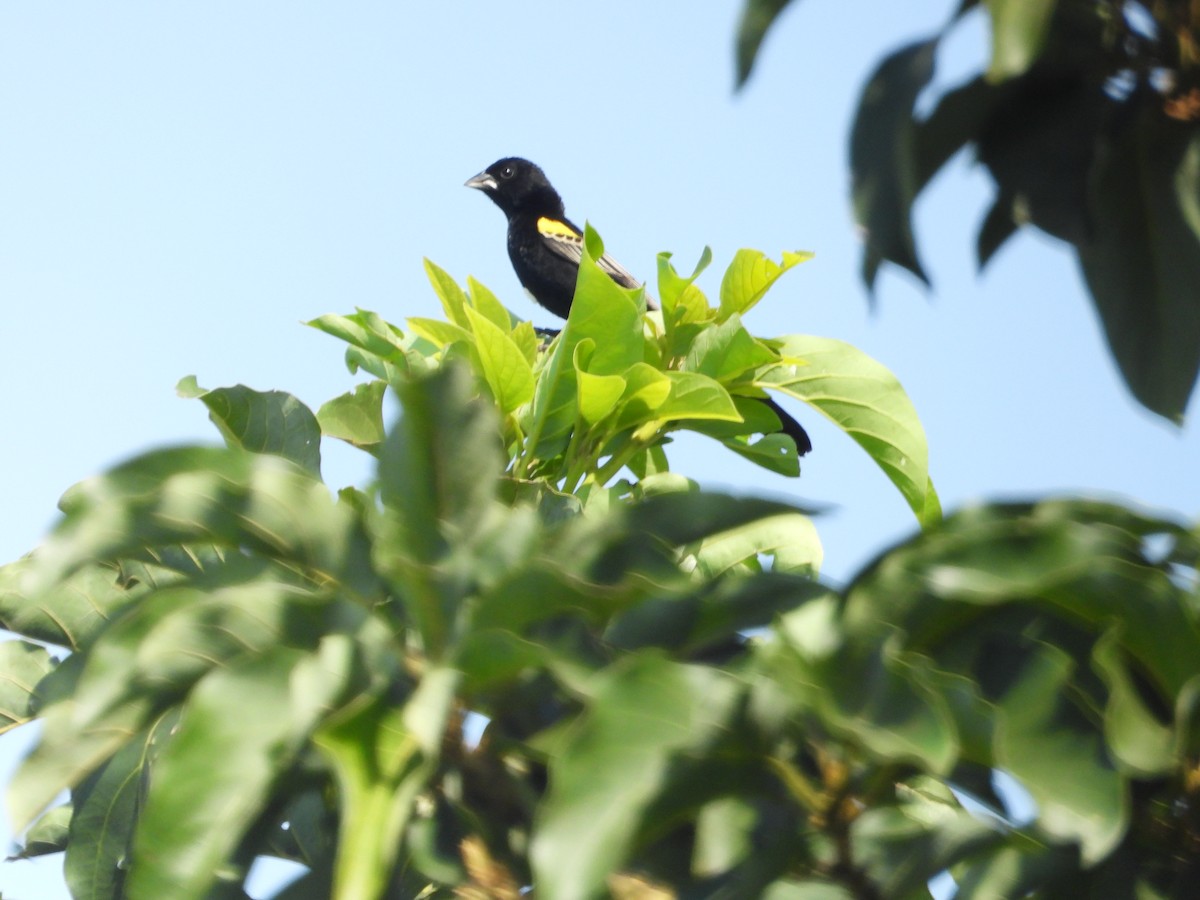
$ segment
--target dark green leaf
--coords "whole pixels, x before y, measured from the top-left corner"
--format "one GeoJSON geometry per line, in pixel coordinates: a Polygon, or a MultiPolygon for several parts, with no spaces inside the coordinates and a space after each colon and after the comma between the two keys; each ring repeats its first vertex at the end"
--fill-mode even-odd
{"type": "Polygon", "coordinates": [[[35,715],[39,702],[37,687],[42,678],[52,670],[57,663],[43,647],[21,640],[0,640],[0,734],[27,722],[35,715]]]}
{"type": "Polygon", "coordinates": [[[928,285],[928,280],[918,259],[911,224],[911,207],[921,186],[917,155],[917,143],[913,112],[917,98],[933,76],[935,52],[939,41],[935,39],[910,44],[886,58],[873,74],[863,92],[852,129],[850,150],[855,216],[866,237],[863,267],[864,281],[872,287],[881,261],[890,261],[907,269],[928,285]]]}
{"type": "Polygon", "coordinates": [[[169,731],[176,717],[171,715],[137,736],[71,793],[74,809],[63,873],[75,900],[124,900],[126,877],[131,864],[133,836],[148,783],[148,768],[156,746],[169,731]]]}
{"type": "Polygon", "coordinates": [[[129,875],[128,896],[133,900],[167,897],[203,899],[237,847],[242,835],[261,813],[272,784],[292,762],[303,741],[342,690],[345,674],[330,666],[337,654],[324,654],[322,660],[288,648],[277,647],[258,657],[210,673],[192,692],[177,729],[160,752],[136,834],[136,862],[129,875]],[[304,666],[320,677],[301,677],[304,666]]]}
{"type": "Polygon", "coordinates": [[[33,823],[26,832],[24,844],[15,858],[24,859],[61,852],[66,849],[69,838],[69,827],[73,812],[73,807],[69,802],[48,810],[33,823]]]}
{"type": "Polygon", "coordinates": [[[141,591],[121,585],[118,568],[111,564],[86,564],[46,591],[29,592],[24,573],[38,570],[37,550],[34,555],[28,556],[0,568],[0,626],[19,635],[76,650],[84,646],[115,612],[138,596],[141,591]]]}
{"type": "Polygon", "coordinates": [[[1014,199],[1003,195],[998,197],[987,213],[981,225],[977,238],[977,255],[978,267],[982,270],[1007,239],[1017,231],[1018,225],[1013,216],[1014,199]]]}
{"type": "Polygon", "coordinates": [[[257,455],[231,449],[183,447],[150,452],[72,488],[61,501],[66,517],[37,552],[23,585],[30,596],[39,601],[41,593],[58,589],[59,582],[92,561],[142,555],[147,547],[208,542],[252,551],[302,567],[323,578],[338,578],[344,586],[369,591],[371,569],[358,525],[358,513],[345,504],[334,504],[326,486],[293,464],[272,455],[257,455]]]}
{"type": "Polygon", "coordinates": [[[736,58],[736,87],[740,88],[744,85],[749,76],[766,33],[777,17],[791,0],[745,0],[740,21],[737,27],[736,58]]]}
{"type": "Polygon", "coordinates": [[[384,503],[399,514],[405,550],[421,560],[432,560],[446,552],[451,535],[470,535],[481,522],[481,515],[496,494],[497,480],[503,470],[496,408],[478,401],[469,374],[461,366],[448,366],[420,381],[401,386],[399,393],[403,411],[399,422],[384,442],[380,466],[380,479],[384,503]]]}
{"type": "Polygon", "coordinates": [[[289,459],[320,477],[320,427],[311,410],[292,395],[281,391],[259,392],[243,385],[207,390],[198,387],[194,376],[187,376],[178,383],[177,391],[181,396],[200,399],[208,408],[210,417],[230,446],[244,449],[257,453],[271,453],[289,459]]]}
{"type": "Polygon", "coordinates": [[[901,804],[868,810],[854,821],[851,833],[853,859],[884,897],[907,897],[922,889],[930,879],[962,859],[1002,843],[1006,837],[1003,831],[971,815],[956,802],[950,792],[932,779],[920,778],[898,786],[901,804]]]}
{"type": "Polygon", "coordinates": [[[1110,348],[1131,391],[1151,411],[1180,422],[1200,370],[1200,217],[1195,210],[1200,192],[1200,136],[1195,129],[1161,118],[1157,110],[1148,106],[1116,132],[1105,152],[1098,157],[1091,184],[1090,205],[1094,220],[1091,234],[1077,245],[1081,266],[1103,323],[1110,348]]]}
{"type": "MultiPolygon", "coordinates": [[[[585,898],[599,895],[609,873],[617,870],[630,849],[646,811],[662,789],[674,755],[700,749],[726,729],[739,688],[731,678],[715,669],[681,665],[656,655],[634,653],[595,679],[588,716],[571,734],[551,763],[551,790],[539,811],[531,851],[535,882],[540,892],[556,898],[585,898]]],[[[694,796],[696,805],[707,798],[694,796]]]]}

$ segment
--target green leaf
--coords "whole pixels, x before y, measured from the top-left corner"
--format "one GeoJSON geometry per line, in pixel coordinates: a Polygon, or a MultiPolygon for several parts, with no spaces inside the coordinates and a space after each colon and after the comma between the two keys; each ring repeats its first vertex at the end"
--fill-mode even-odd
{"type": "Polygon", "coordinates": [[[386,322],[375,313],[361,309],[351,316],[326,315],[305,323],[347,343],[346,362],[352,374],[361,368],[392,385],[398,384],[413,373],[426,371],[431,366],[425,355],[411,345],[399,328],[386,322]]]}
{"type": "Polygon", "coordinates": [[[399,422],[384,442],[379,470],[383,502],[399,514],[406,549],[419,559],[433,560],[447,551],[446,525],[468,535],[480,524],[481,514],[495,496],[497,479],[503,471],[496,409],[476,401],[469,373],[461,366],[447,366],[428,378],[402,386],[399,392],[403,412],[399,422]]]}
{"type": "Polygon", "coordinates": [[[348,900],[374,900],[383,896],[400,849],[400,839],[418,796],[437,765],[436,749],[452,703],[455,677],[438,677],[427,679],[407,706],[399,708],[382,698],[362,698],[337,719],[326,724],[316,736],[315,743],[334,769],[338,785],[341,814],[334,896],[348,900]]]}
{"type": "Polygon", "coordinates": [[[740,20],[737,29],[736,52],[736,87],[741,88],[748,78],[757,57],[761,45],[767,31],[782,11],[788,4],[790,0],[745,0],[740,20]]]}
{"type": "Polygon", "coordinates": [[[86,652],[70,658],[44,683],[50,700],[41,714],[44,725],[42,739],[22,765],[8,797],[14,820],[25,823],[59,793],[87,776],[163,711],[178,703],[190,688],[214,668],[239,658],[256,655],[286,639],[320,635],[327,607],[291,585],[256,583],[209,591],[180,586],[155,591],[106,630],[86,652]]]}
{"type": "Polygon", "coordinates": [[[484,377],[501,412],[506,415],[532,399],[535,385],[532,367],[521,350],[510,335],[507,326],[502,328],[474,308],[466,307],[466,313],[475,336],[475,344],[484,377]]]}
{"type": "Polygon", "coordinates": [[[928,471],[928,448],[923,427],[906,393],[894,376],[886,368],[852,346],[836,340],[792,334],[779,340],[783,357],[797,359],[797,364],[776,367],[767,373],[758,384],[776,388],[817,408],[849,434],[876,462],[902,494],[925,528],[940,520],[941,513],[928,471]]]}
{"type": "Polygon", "coordinates": [[[186,376],[177,384],[177,393],[184,397],[200,399],[209,409],[209,417],[219,429],[229,446],[260,453],[270,453],[289,459],[320,477],[320,426],[310,409],[291,394],[279,391],[259,392],[243,385],[207,390],[198,387],[194,376],[186,376]]]}
{"type": "Polygon", "coordinates": [[[716,312],[710,308],[707,298],[694,283],[701,273],[711,262],[712,257],[711,248],[706,246],[692,274],[686,278],[679,275],[671,263],[671,253],[660,253],[657,258],[657,271],[659,295],[662,306],[663,325],[666,339],[666,355],[670,358],[685,357],[688,353],[692,342],[706,324],[714,320],[716,312]]]}
{"type": "Polygon", "coordinates": [[[588,426],[594,426],[614,411],[626,389],[625,379],[617,375],[593,375],[585,371],[577,370],[576,375],[578,395],[578,407],[581,418],[588,426]]]}
{"type": "MultiPolygon", "coordinates": [[[[668,779],[669,766],[676,755],[699,751],[726,729],[739,690],[731,677],[711,668],[681,665],[654,654],[630,654],[611,669],[597,675],[589,690],[592,699],[585,719],[573,730],[550,763],[550,791],[537,816],[531,850],[534,881],[545,895],[566,900],[581,900],[600,894],[609,873],[617,870],[630,850],[646,813],[668,779]]],[[[695,796],[697,806],[707,798],[695,796]]]]}
{"type": "Polygon", "coordinates": [[[1200,305],[1196,298],[1196,285],[1200,283],[1200,222],[1197,218],[1195,197],[1200,195],[1200,138],[1194,130],[1162,118],[1151,106],[1114,132],[1111,146],[1098,157],[1090,178],[1091,229],[1076,245],[1084,274],[1103,324],[1108,343],[1128,387],[1146,408],[1180,423],[1200,371],[1200,305]]]}
{"type": "Polygon", "coordinates": [[[902,802],[896,806],[868,809],[854,821],[851,833],[852,857],[884,897],[907,897],[923,889],[928,881],[960,860],[1003,843],[1006,837],[1004,831],[971,815],[956,802],[950,792],[933,779],[919,778],[912,784],[897,785],[902,802]]]}
{"type": "Polygon", "coordinates": [[[665,373],[671,384],[671,394],[657,411],[659,418],[665,420],[693,419],[739,421],[741,416],[728,392],[720,383],[702,374],[672,370],[665,373]]]}
{"type": "Polygon", "coordinates": [[[294,760],[306,737],[341,691],[347,673],[328,667],[335,655],[327,653],[321,662],[292,648],[276,647],[261,656],[212,671],[191,693],[176,731],[160,752],[136,835],[136,860],[129,877],[128,896],[133,900],[169,896],[187,900],[206,898],[247,830],[267,803],[271,786],[294,760]],[[320,666],[321,679],[297,677],[298,668],[320,666]],[[297,695],[299,686],[321,688],[318,694],[297,695]]]}
{"type": "Polygon", "coordinates": [[[1112,629],[1104,634],[1093,650],[1093,665],[1107,686],[1109,694],[1104,713],[1104,732],[1109,750],[1129,774],[1139,777],[1163,776],[1172,771],[1176,763],[1173,751],[1175,744],[1173,730],[1162,722],[1146,707],[1128,659],[1121,649],[1119,629],[1112,629]]]}
{"type": "Polygon", "coordinates": [[[596,265],[591,247],[600,241],[594,231],[587,225],[585,247],[574,297],[566,326],[557,339],[540,373],[528,424],[525,429],[531,454],[543,459],[560,452],[578,417],[578,397],[574,363],[577,344],[591,340],[593,348],[587,362],[587,371],[594,375],[623,375],[629,368],[643,361],[645,343],[642,332],[642,316],[635,298],[642,292],[622,289],[596,265]]]}
{"type": "Polygon", "coordinates": [[[987,75],[990,81],[997,82],[1024,74],[1038,58],[1046,41],[1056,5],[1055,0],[983,0],[990,16],[992,28],[992,55],[987,75]]]}
{"type": "Polygon", "coordinates": [[[470,330],[470,323],[465,311],[468,305],[467,295],[450,275],[431,261],[425,258],[424,265],[427,276],[441,302],[447,318],[452,323],[464,329],[470,330]]]}
{"type": "Polygon", "coordinates": [[[352,392],[344,394],[323,404],[317,412],[317,420],[323,433],[375,454],[384,436],[382,413],[383,396],[387,386],[384,381],[376,380],[355,386],[352,392]]]}
{"type": "Polygon", "coordinates": [[[697,569],[705,578],[717,578],[731,569],[762,554],[777,556],[777,564],[780,571],[796,571],[814,575],[819,571],[823,553],[812,520],[798,512],[764,518],[708,537],[684,549],[694,556],[697,569]],[[778,557],[782,557],[784,564],[778,564],[778,557]]]}
{"type": "Polygon", "coordinates": [[[66,856],[64,860],[64,876],[74,898],[93,900],[121,900],[126,897],[125,886],[132,856],[133,834],[148,783],[149,765],[157,744],[168,733],[176,716],[171,716],[147,729],[119,751],[72,792],[73,810],[66,856]]]}
{"type": "Polygon", "coordinates": [[[670,397],[672,390],[672,383],[669,377],[658,369],[645,363],[637,363],[622,376],[625,384],[624,392],[620,400],[619,412],[614,427],[618,429],[625,429],[660,418],[659,411],[670,397]]]}
{"type": "Polygon", "coordinates": [[[26,859],[61,852],[66,849],[69,838],[69,827],[73,812],[71,803],[65,803],[48,810],[33,823],[26,832],[23,846],[15,856],[19,859],[26,859]]]}
{"type": "Polygon", "coordinates": [[[1038,807],[1037,824],[1051,836],[1066,841],[1078,841],[1084,865],[1092,865],[1108,855],[1124,836],[1130,816],[1128,788],[1106,758],[1102,738],[1066,696],[1074,664],[1068,655],[1057,648],[1043,645],[997,705],[1002,718],[998,729],[997,764],[1011,773],[1030,793],[1038,807]]]}
{"type": "Polygon", "coordinates": [[[62,646],[74,650],[84,646],[115,612],[136,597],[139,592],[128,588],[120,581],[118,568],[110,564],[85,564],[49,592],[30,592],[25,573],[37,572],[37,551],[32,555],[0,567],[0,627],[32,639],[62,646]]]}
{"type": "Polygon", "coordinates": [[[335,505],[325,485],[300,468],[276,456],[250,454],[234,449],[182,447],[150,452],[73,487],[61,501],[66,517],[39,549],[22,585],[32,597],[57,589],[60,581],[94,561],[141,555],[145,548],[165,545],[212,543],[248,550],[340,580],[344,587],[371,591],[371,569],[355,511],[343,504],[335,505]]]}
{"type": "Polygon", "coordinates": [[[510,332],[516,324],[512,315],[491,291],[472,277],[468,276],[467,283],[471,308],[480,314],[506,334],[510,332]]]}
{"type": "Polygon", "coordinates": [[[863,91],[852,130],[850,144],[853,200],[856,222],[866,235],[862,274],[867,287],[872,288],[881,262],[889,261],[906,268],[928,286],[929,281],[919,261],[911,225],[911,207],[921,186],[919,181],[916,129],[913,112],[916,100],[933,76],[935,51],[939,40],[935,39],[911,43],[887,57],[874,72],[863,91]]]}
{"type": "Polygon", "coordinates": [[[783,252],[781,264],[775,262],[759,251],[747,249],[740,249],[723,276],[720,291],[720,303],[718,321],[724,321],[734,315],[741,315],[757,304],[778,278],[791,268],[812,258],[813,254],[809,252],[783,252]]]}
{"type": "Polygon", "coordinates": [[[778,355],[751,336],[741,323],[740,316],[735,313],[722,322],[706,328],[697,335],[689,350],[684,365],[685,370],[704,374],[726,385],[746,371],[768,365],[778,361],[778,355]]]}
{"type": "Polygon", "coordinates": [[[0,640],[0,734],[31,720],[36,713],[39,701],[37,690],[39,682],[57,665],[54,659],[43,647],[21,640],[0,640]]]}
{"type": "Polygon", "coordinates": [[[418,317],[411,317],[405,320],[412,332],[428,341],[440,349],[459,342],[472,343],[471,330],[443,320],[418,317]]]}

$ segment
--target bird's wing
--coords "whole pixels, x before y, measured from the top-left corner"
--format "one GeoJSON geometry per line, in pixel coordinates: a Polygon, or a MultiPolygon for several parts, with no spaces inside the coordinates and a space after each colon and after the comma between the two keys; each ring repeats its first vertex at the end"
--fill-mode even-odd
{"type": "MultiPolygon", "coordinates": [[[[583,237],[577,228],[562,220],[542,216],[537,222],[537,229],[548,247],[557,254],[578,265],[583,255],[583,237]]],[[[621,286],[631,289],[642,288],[642,283],[618,262],[606,253],[597,261],[600,268],[621,286]]],[[[647,297],[649,307],[656,308],[652,301],[647,297]]]]}

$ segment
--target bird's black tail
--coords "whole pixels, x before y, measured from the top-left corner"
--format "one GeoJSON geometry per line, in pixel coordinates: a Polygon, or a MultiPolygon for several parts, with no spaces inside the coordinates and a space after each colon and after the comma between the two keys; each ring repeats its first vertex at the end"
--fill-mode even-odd
{"type": "Polygon", "coordinates": [[[812,450],[812,443],[805,429],[787,412],[772,399],[768,398],[763,402],[774,412],[781,422],[780,432],[791,437],[796,444],[798,456],[803,456],[812,450]]]}

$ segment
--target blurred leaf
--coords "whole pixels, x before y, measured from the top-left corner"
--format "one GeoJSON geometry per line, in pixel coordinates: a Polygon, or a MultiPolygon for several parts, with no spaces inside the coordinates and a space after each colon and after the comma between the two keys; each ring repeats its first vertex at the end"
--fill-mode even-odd
{"type": "Polygon", "coordinates": [[[911,224],[911,208],[920,188],[917,146],[917,128],[913,116],[914,104],[933,76],[937,38],[910,44],[888,56],[876,69],[862,93],[850,139],[850,156],[855,219],[866,235],[862,274],[867,287],[872,288],[881,262],[890,261],[910,271],[928,286],[929,282],[918,259],[911,224]]]}
{"type": "Polygon", "coordinates": [[[61,790],[78,783],[171,705],[176,704],[190,687],[213,668],[245,654],[253,654],[278,643],[285,634],[319,634],[320,606],[303,603],[304,597],[293,588],[258,584],[204,593],[179,586],[157,592],[109,627],[84,656],[72,657],[44,682],[48,692],[65,682],[41,713],[44,724],[42,739],[23,764],[9,794],[10,811],[17,822],[27,822],[61,790]]]}
{"type": "Polygon", "coordinates": [[[133,835],[148,784],[148,769],[155,745],[170,729],[175,719],[173,715],[154,724],[127,744],[72,792],[74,812],[71,818],[69,841],[64,862],[64,875],[73,897],[82,900],[122,900],[126,897],[125,884],[133,852],[133,835]]]}
{"type": "Polygon", "coordinates": [[[997,706],[1005,718],[998,731],[997,762],[1029,791],[1038,807],[1037,822],[1052,837],[1079,842],[1085,866],[1103,859],[1121,840],[1129,823],[1129,791],[1106,757],[1102,738],[1066,695],[1073,665],[1067,653],[1044,645],[997,706]]]}
{"type": "Polygon", "coordinates": [[[742,315],[758,303],[778,278],[791,268],[812,258],[812,252],[782,252],[782,263],[776,263],[761,252],[748,249],[740,249],[723,276],[720,291],[720,304],[718,321],[722,322],[735,315],[742,315]]]}
{"type": "Polygon", "coordinates": [[[763,518],[739,527],[713,535],[685,548],[685,552],[695,557],[698,572],[705,578],[717,578],[732,568],[748,560],[755,560],[759,554],[782,556],[786,564],[777,566],[781,572],[786,569],[814,574],[819,570],[822,557],[821,545],[810,518],[798,513],[763,518]]]}
{"type": "Polygon", "coordinates": [[[497,480],[503,469],[496,409],[476,400],[470,376],[462,366],[449,366],[422,380],[401,386],[399,392],[402,410],[399,422],[383,443],[380,472],[383,503],[398,513],[405,550],[420,560],[431,561],[446,552],[451,534],[470,535],[480,523],[480,514],[495,497],[497,480]]]}
{"type": "Polygon", "coordinates": [[[207,390],[198,387],[194,376],[187,376],[178,383],[177,391],[181,396],[200,399],[208,408],[210,417],[230,446],[244,449],[257,453],[270,453],[289,459],[320,477],[320,427],[311,410],[292,395],[281,391],[258,392],[243,385],[207,390]]]}
{"type": "Polygon", "coordinates": [[[1093,653],[1093,663],[1110,692],[1104,714],[1104,732],[1109,750],[1130,774],[1146,777],[1166,775],[1175,767],[1174,736],[1171,728],[1164,724],[1147,708],[1135,681],[1136,675],[1120,646],[1119,630],[1115,629],[1105,633],[1097,643],[1093,653]]]}
{"type": "Polygon", "coordinates": [[[272,786],[293,761],[306,738],[337,700],[345,685],[349,655],[335,645],[316,657],[289,648],[276,646],[262,655],[212,672],[192,691],[175,733],[161,751],[136,835],[137,863],[129,875],[128,894],[131,899],[171,897],[183,900],[206,897],[221,869],[268,800],[272,786]]]}
{"type": "Polygon", "coordinates": [[[111,564],[87,564],[47,591],[29,591],[26,572],[36,579],[37,556],[36,552],[0,568],[0,626],[19,635],[76,650],[84,646],[111,615],[138,595],[139,591],[121,586],[118,568],[111,564]]]}
{"type": "Polygon", "coordinates": [[[317,420],[323,433],[375,454],[384,436],[382,405],[386,385],[384,381],[376,380],[355,386],[353,391],[333,399],[322,405],[317,413],[317,420]]]}
{"type": "Polygon", "coordinates": [[[38,704],[37,687],[42,678],[54,668],[56,662],[43,647],[24,641],[12,639],[0,641],[0,734],[31,720],[35,714],[38,704]]]}
{"type": "Polygon", "coordinates": [[[742,88],[749,76],[766,33],[777,17],[791,0],[745,0],[737,30],[736,51],[736,76],[735,87],[742,88]]]}
{"type": "Polygon", "coordinates": [[[457,674],[443,670],[426,678],[408,704],[400,709],[382,698],[362,698],[317,733],[316,744],[333,767],[337,778],[341,816],[334,896],[352,898],[381,898],[400,850],[400,838],[418,796],[437,764],[437,755],[457,684],[457,674]]]}
{"type": "Polygon", "coordinates": [[[738,690],[729,676],[705,667],[681,665],[654,654],[631,654],[594,680],[588,714],[550,762],[551,788],[536,821],[531,853],[535,882],[546,895],[566,900],[591,897],[601,892],[609,873],[618,869],[629,851],[649,805],[662,790],[670,762],[677,753],[696,752],[725,729],[738,690]]]}
{"type": "Polygon", "coordinates": [[[1078,243],[1079,258],[1114,357],[1132,393],[1147,408],[1174,421],[1181,421],[1200,369],[1200,224],[1195,215],[1196,197],[1200,195],[1200,134],[1184,125],[1159,118],[1157,111],[1144,102],[1140,114],[1113,133],[1089,180],[1093,228],[1087,238],[1078,243]]]}
{"type": "Polygon", "coordinates": [[[61,501],[66,517],[39,549],[22,585],[30,596],[57,589],[59,582],[92,561],[142,555],[147,547],[207,542],[231,546],[285,562],[326,578],[337,578],[344,587],[373,593],[372,574],[356,512],[344,504],[334,504],[326,486],[295,465],[273,455],[259,455],[223,448],[182,447],[150,452],[74,486],[61,501]]]}
{"type": "Polygon", "coordinates": [[[1015,234],[1019,226],[1013,216],[1013,197],[1000,196],[990,208],[981,224],[977,239],[977,255],[978,267],[982,270],[1008,238],[1015,234]]]}
{"type": "Polygon", "coordinates": [[[73,812],[72,803],[65,803],[48,810],[33,823],[26,832],[23,845],[14,858],[24,859],[61,852],[66,849],[69,838],[69,827],[73,812]]]}
{"type": "Polygon", "coordinates": [[[1056,5],[1055,0],[983,0],[991,19],[992,51],[988,74],[989,81],[997,82],[1023,74],[1037,60],[1045,43],[1056,5]]]}
{"type": "MultiPolygon", "coordinates": [[[[1002,843],[1006,839],[1003,831],[972,816],[951,798],[939,801],[907,785],[899,785],[902,803],[867,810],[853,822],[851,833],[853,859],[883,897],[906,897],[922,890],[930,879],[960,860],[1002,843]]],[[[930,779],[918,779],[918,783],[938,784],[930,779]]]]}
{"type": "Polygon", "coordinates": [[[894,376],[887,369],[852,346],[836,340],[791,334],[780,341],[782,354],[798,363],[773,368],[761,379],[760,384],[776,388],[817,408],[849,434],[875,461],[902,493],[924,528],[939,521],[941,513],[928,471],[928,450],[924,430],[908,396],[894,376]]]}
{"type": "Polygon", "coordinates": [[[916,190],[922,190],[955,154],[977,138],[990,113],[998,91],[980,75],[957,87],[942,94],[928,117],[914,121],[916,190]]]}

